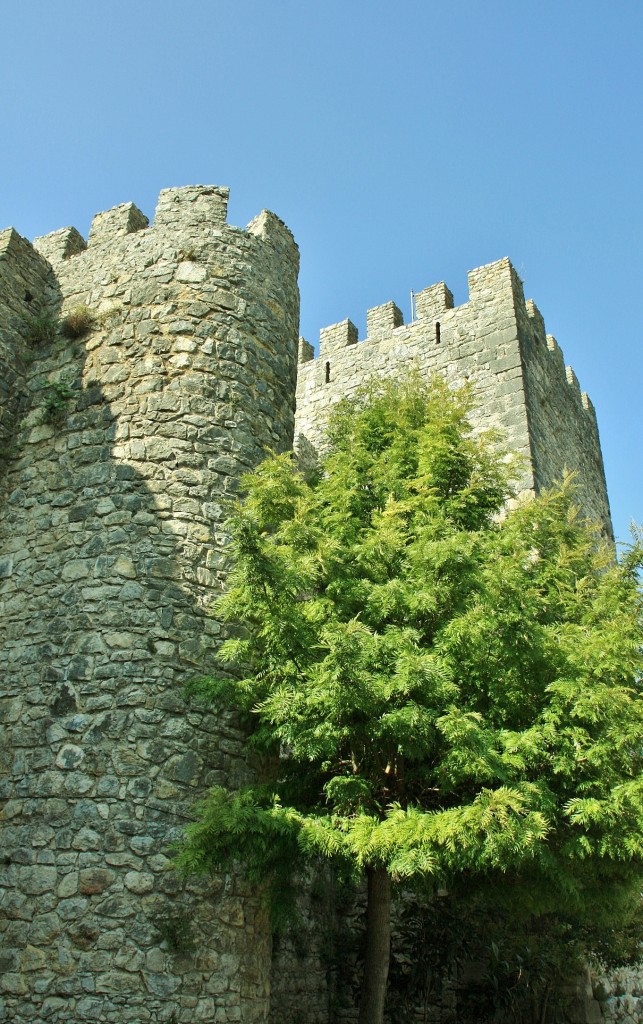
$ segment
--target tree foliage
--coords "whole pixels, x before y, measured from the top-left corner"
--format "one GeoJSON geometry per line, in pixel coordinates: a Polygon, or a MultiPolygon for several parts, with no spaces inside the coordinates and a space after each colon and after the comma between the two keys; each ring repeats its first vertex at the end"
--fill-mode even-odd
{"type": "Polygon", "coordinates": [[[213,788],[188,833],[179,859],[186,870],[213,870],[241,860],[254,876],[279,878],[300,859],[322,855],[356,870],[383,870],[392,880],[447,879],[459,873],[532,872],[574,900],[599,872],[630,870],[643,853],[643,704],[641,700],[642,603],[638,580],[642,546],[637,542],[619,563],[576,509],[572,480],[536,499],[509,502],[515,466],[493,435],[474,433],[468,421],[469,395],[413,378],[402,383],[377,385],[338,408],[330,427],[330,451],[313,479],[300,475],[290,455],[271,456],[243,480],[243,495],[231,513],[232,567],[215,615],[231,625],[216,674],[197,686],[203,700],[241,713],[249,727],[249,744],[278,764],[274,777],[237,792],[213,788]]]}

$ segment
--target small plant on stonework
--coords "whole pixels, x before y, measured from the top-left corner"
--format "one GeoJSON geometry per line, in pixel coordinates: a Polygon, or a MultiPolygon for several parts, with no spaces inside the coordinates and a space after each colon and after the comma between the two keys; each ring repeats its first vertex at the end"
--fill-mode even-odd
{"type": "Polygon", "coordinates": [[[165,942],[170,952],[177,955],[181,954],[186,955],[193,953],[196,947],[196,942],[192,928],[192,924],[186,913],[177,912],[172,914],[160,915],[154,920],[154,925],[160,934],[163,942],[165,942]]]}
{"type": "Polygon", "coordinates": [[[77,307],[61,321],[60,331],[63,336],[71,340],[75,340],[87,334],[96,323],[96,318],[94,314],[87,306],[82,305],[77,307]]]}
{"type": "Polygon", "coordinates": [[[66,417],[68,404],[74,393],[69,377],[63,373],[57,380],[50,383],[46,389],[43,411],[43,423],[51,425],[59,425],[63,423],[66,417]]]}
{"type": "Polygon", "coordinates": [[[27,324],[26,339],[30,345],[38,345],[55,339],[58,333],[59,327],[59,323],[57,319],[47,314],[43,314],[29,320],[27,324]]]}

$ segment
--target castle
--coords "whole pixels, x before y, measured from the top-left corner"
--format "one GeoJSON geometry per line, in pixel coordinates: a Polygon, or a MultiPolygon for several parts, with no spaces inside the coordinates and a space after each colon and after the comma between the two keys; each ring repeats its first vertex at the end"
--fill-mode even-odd
{"type": "Polygon", "coordinates": [[[456,308],[444,283],[417,294],[415,318],[406,325],[393,302],[369,310],[364,342],[348,319],[322,330],[318,357],[298,333],[298,249],[286,225],[265,210],[243,230],[226,224],[227,188],[197,186],[161,191],[152,225],[131,202],[95,216],[87,242],[71,227],[29,242],[12,229],[0,233],[0,687],[1,700],[0,1015],[19,1024],[67,1024],[71,1021],[290,1022],[329,1024],[323,1001],[323,970],[307,970],[286,985],[270,981],[271,947],[265,905],[235,877],[183,884],[172,873],[167,848],[179,834],[194,801],[211,784],[247,778],[242,735],[232,722],[185,705],[181,684],[210,665],[221,628],[207,611],[226,574],[225,502],[240,474],[260,460],[266,447],[286,451],[295,442],[303,457],[321,446],[328,409],[372,375],[394,374],[411,365],[474,385],[476,423],[498,427],[524,459],[523,489],[539,491],[575,469],[583,508],[611,534],[610,518],[595,413],[559,349],[507,259],[470,273],[468,302],[456,308]],[[51,328],[80,310],[82,325],[69,338],[51,328]]]}

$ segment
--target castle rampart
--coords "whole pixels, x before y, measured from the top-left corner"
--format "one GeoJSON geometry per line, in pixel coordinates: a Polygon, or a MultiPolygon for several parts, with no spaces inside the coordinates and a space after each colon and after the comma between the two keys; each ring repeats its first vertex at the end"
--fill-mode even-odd
{"type": "MultiPolygon", "coordinates": [[[[21,1024],[67,1024],[71,1021],[140,1022],[257,1022],[267,1020],[271,951],[265,907],[233,877],[183,885],[171,871],[166,849],[188,819],[190,805],[210,785],[248,778],[242,734],[233,721],[203,713],[183,700],[182,683],[211,666],[222,628],[207,612],[227,571],[225,505],[241,474],[261,458],[265,447],[286,451],[293,442],[297,365],[298,253],[290,231],[265,210],[244,230],[226,224],[227,188],[198,186],[162,191],[152,223],[130,202],[96,215],[87,240],[69,226],[29,243],[12,229],[0,233],[0,855],[1,1016],[21,1024]]],[[[444,281],[415,295],[415,319],[406,325],[397,306],[389,301],[368,311],[365,342],[349,319],[322,330],[319,356],[300,338],[296,427],[301,450],[322,450],[328,410],[373,376],[397,375],[411,367],[473,384],[477,425],[497,427],[524,459],[523,490],[539,490],[575,468],[583,507],[609,529],[609,513],[594,411],[577,382],[507,259],[470,272],[468,302],[458,307],[444,281]]],[[[324,939],[311,914],[307,965],[282,959],[290,973],[275,981],[270,1020],[325,1024],[330,991],[324,963],[324,939]]]]}
{"type": "Polygon", "coordinates": [[[589,398],[581,392],[572,368],[565,369],[556,341],[546,338],[542,317],[531,300],[525,302],[522,283],[507,258],[469,272],[469,302],[454,308],[452,293],[442,281],[415,295],[415,320],[404,325],[399,309],[390,301],[367,312],[367,339],[358,343],[356,328],[349,319],[321,330],[318,357],[312,359],[310,345],[301,339],[297,395],[296,438],[302,453],[322,447],[328,412],[336,402],[352,394],[371,377],[394,376],[416,366],[422,374],[441,373],[455,385],[471,380],[474,390],[474,421],[481,427],[498,427],[510,448],[523,456],[524,470],[518,489],[537,491],[560,482],[566,470],[577,473],[578,499],[585,512],[611,535],[611,522],[595,415],[589,398]]]}
{"type": "Polygon", "coordinates": [[[264,908],[232,878],[184,887],[169,869],[167,849],[205,786],[247,775],[241,735],[235,725],[186,707],[180,684],[209,666],[221,627],[207,613],[226,570],[224,504],[242,473],[260,459],[266,445],[282,451],[292,444],[298,315],[297,250],[290,233],[274,215],[264,212],[245,231],[226,224],[227,189],[195,187],[162,192],[153,224],[130,203],[95,216],[87,244],[74,229],[64,229],[29,244],[12,230],[0,236],[0,347],[4,452],[0,481],[0,687],[2,706],[0,793],[3,799],[0,880],[3,949],[0,1015],[17,1024],[80,1021],[253,1021],[263,1019],[268,1000],[269,936],[264,908]],[[57,324],[74,312],[81,325],[78,339],[43,335],[42,316],[57,324]]]}

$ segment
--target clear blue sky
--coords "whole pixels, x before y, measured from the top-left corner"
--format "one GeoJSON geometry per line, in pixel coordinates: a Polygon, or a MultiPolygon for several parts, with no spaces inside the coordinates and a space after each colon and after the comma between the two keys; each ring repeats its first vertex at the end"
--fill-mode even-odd
{"type": "Polygon", "coordinates": [[[458,303],[466,300],[466,270],[508,255],[597,409],[616,533],[626,540],[630,518],[643,520],[642,392],[643,162],[643,3],[639,0],[540,0],[529,4],[506,0],[149,0],[21,0],[2,4],[0,76],[0,227],[11,225],[29,238],[72,223],[85,235],[93,213],[131,199],[151,217],[160,188],[191,183],[227,184],[232,188],[229,221],[243,226],[264,206],[277,212],[294,232],[301,249],[302,334],[316,342],[319,328],[348,316],[363,330],[366,308],[393,299],[409,315],[409,291],[445,279],[458,303]]]}

